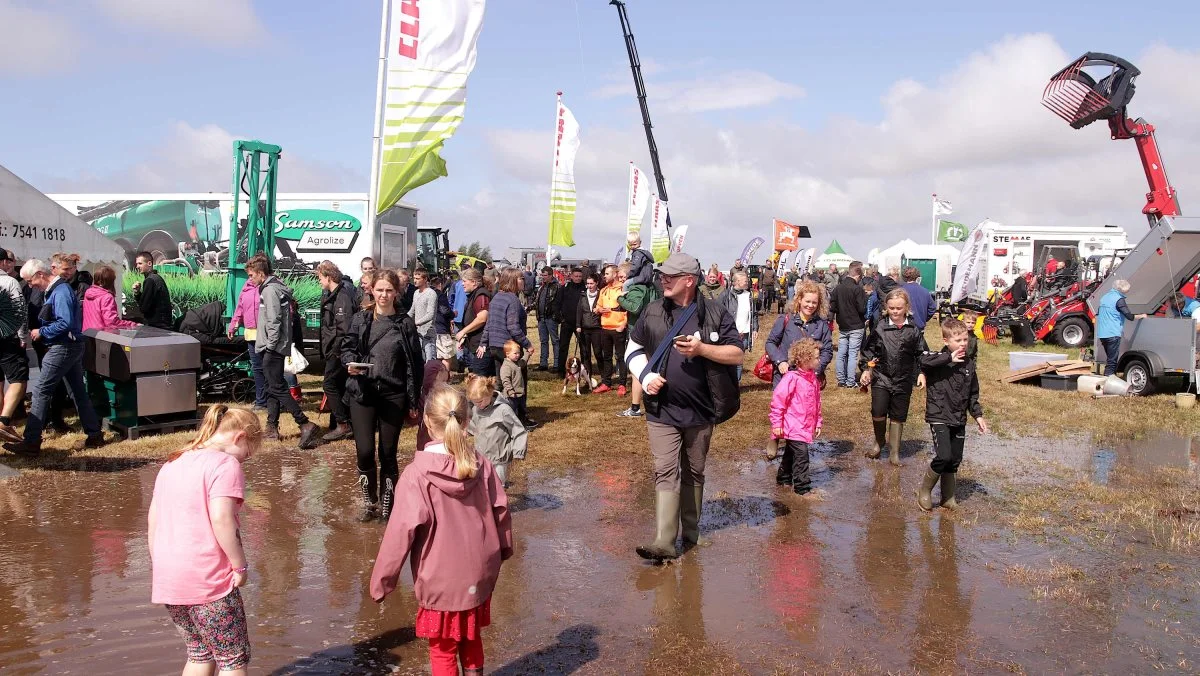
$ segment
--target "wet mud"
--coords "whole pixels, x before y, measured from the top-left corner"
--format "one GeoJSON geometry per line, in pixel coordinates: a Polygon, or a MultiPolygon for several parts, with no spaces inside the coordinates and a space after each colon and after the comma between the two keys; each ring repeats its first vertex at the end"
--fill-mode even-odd
{"type": "MultiPolygon", "coordinates": [[[[929,454],[925,441],[905,442],[905,467],[897,471],[881,461],[867,461],[849,443],[817,443],[811,461],[818,497],[800,498],[774,485],[775,464],[750,451],[710,459],[702,527],[711,542],[660,568],[637,560],[632,547],[651,535],[653,487],[645,468],[605,462],[559,472],[516,472],[511,495],[517,554],[504,567],[492,604],[493,625],[485,632],[488,673],[788,673],[805,671],[942,673],[1195,671],[1200,653],[1196,568],[1192,559],[1119,541],[1106,549],[1021,537],[992,517],[1004,492],[986,478],[962,480],[958,512],[919,513],[911,496],[929,454]],[[1066,587],[1084,589],[1088,603],[1073,602],[1066,587]]],[[[0,624],[0,665],[5,673],[174,673],[183,664],[184,649],[163,608],[151,605],[145,520],[157,464],[112,471],[30,472],[0,482],[0,624]]],[[[252,580],[243,591],[251,629],[254,673],[280,674],[427,673],[427,647],[412,629],[417,608],[408,580],[382,606],[370,601],[366,583],[383,530],[379,523],[358,524],[353,453],[344,449],[262,453],[246,465],[248,496],[241,518],[252,580]]],[[[1190,442],[1096,445],[1023,440],[993,441],[968,447],[967,465],[1018,472],[1018,457],[1055,463],[1109,484],[1162,464],[1196,472],[1196,452],[1190,442]]]]}

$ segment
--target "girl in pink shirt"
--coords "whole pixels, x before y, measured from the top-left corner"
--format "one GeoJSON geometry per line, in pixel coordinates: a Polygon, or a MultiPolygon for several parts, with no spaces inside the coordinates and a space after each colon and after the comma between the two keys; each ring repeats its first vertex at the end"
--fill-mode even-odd
{"type": "Polygon", "coordinates": [[[395,505],[371,574],[371,597],[379,603],[396,588],[405,559],[410,558],[415,595],[419,605],[415,636],[428,639],[433,676],[458,675],[460,660],[464,674],[482,674],[484,658],[481,630],[490,624],[490,599],[503,561],[513,554],[513,538],[506,494],[490,462],[473,448],[465,432],[468,414],[467,398],[461,391],[440,383],[427,396],[423,417],[431,439],[404,470],[395,489],[395,505]]]}
{"type": "Polygon", "coordinates": [[[822,424],[820,380],[816,371],[820,362],[820,344],[810,339],[801,339],[792,345],[788,353],[788,363],[796,366],[783,375],[773,394],[769,414],[773,438],[784,445],[780,469],[777,475],[777,483],[792,486],[796,494],[803,495],[812,491],[809,473],[809,445],[820,436],[822,424]]]}
{"type": "Polygon", "coordinates": [[[243,603],[238,588],[246,583],[248,569],[238,530],[238,514],[243,500],[244,480],[241,463],[259,449],[262,433],[258,417],[247,410],[215,405],[208,409],[197,436],[187,447],[170,455],[157,476],[148,519],[148,534],[152,568],[152,603],[164,605],[185,642],[188,662],[183,671],[184,676],[213,674],[213,665],[224,675],[244,675],[250,659],[250,645],[243,603]]]}
{"type": "Polygon", "coordinates": [[[100,266],[94,272],[92,285],[87,288],[82,299],[82,310],[83,316],[82,327],[84,331],[94,328],[99,329],[108,328],[127,329],[140,327],[138,323],[120,318],[115,297],[115,270],[109,266],[100,266]]]}

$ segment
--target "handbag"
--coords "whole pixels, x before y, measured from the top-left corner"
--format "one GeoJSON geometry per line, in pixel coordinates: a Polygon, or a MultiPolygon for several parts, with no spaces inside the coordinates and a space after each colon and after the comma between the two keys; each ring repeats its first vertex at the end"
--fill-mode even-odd
{"type": "Polygon", "coordinates": [[[753,368],[753,374],[758,378],[766,382],[771,382],[777,367],[765,351],[753,368]]]}
{"type": "Polygon", "coordinates": [[[284,366],[284,372],[294,375],[298,375],[308,368],[309,362],[297,347],[294,342],[291,346],[291,351],[289,356],[285,357],[284,366]]]}

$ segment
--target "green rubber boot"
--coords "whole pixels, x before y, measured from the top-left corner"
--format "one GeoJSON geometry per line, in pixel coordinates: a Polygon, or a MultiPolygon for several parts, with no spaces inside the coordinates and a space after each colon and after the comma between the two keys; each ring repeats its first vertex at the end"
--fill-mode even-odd
{"type": "Polygon", "coordinates": [[[684,484],[681,488],[680,501],[680,516],[682,539],[683,545],[685,549],[695,546],[703,546],[708,544],[707,540],[700,537],[700,529],[699,525],[703,507],[703,495],[704,489],[703,485],[689,486],[684,484]]]}
{"type": "Polygon", "coordinates": [[[900,459],[900,449],[905,423],[889,422],[888,442],[889,450],[889,463],[897,467],[903,466],[900,459]]]}
{"type": "Polygon", "coordinates": [[[956,473],[947,472],[941,475],[941,489],[942,499],[941,506],[948,509],[956,509],[958,505],[955,499],[956,483],[956,473]]]}
{"type": "Polygon", "coordinates": [[[679,527],[680,515],[680,494],[673,491],[657,491],[656,496],[656,537],[653,543],[647,545],[637,546],[636,553],[643,558],[659,562],[677,557],[675,545],[679,527]]]}
{"type": "Polygon", "coordinates": [[[887,444],[887,431],[888,423],[886,419],[883,420],[872,420],[875,439],[874,444],[864,452],[865,457],[872,459],[876,459],[880,457],[882,450],[887,444]]]}
{"type": "Polygon", "coordinates": [[[920,509],[926,512],[931,511],[933,506],[931,491],[938,481],[940,476],[946,476],[938,474],[931,469],[927,469],[920,486],[917,491],[917,498],[920,509]]]}

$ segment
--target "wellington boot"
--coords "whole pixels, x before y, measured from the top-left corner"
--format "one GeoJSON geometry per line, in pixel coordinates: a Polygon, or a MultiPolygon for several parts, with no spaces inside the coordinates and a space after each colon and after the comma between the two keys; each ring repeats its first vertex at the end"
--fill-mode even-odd
{"type": "MultiPolygon", "coordinates": [[[[774,460],[778,455],[778,442],[779,440],[772,437],[768,440],[765,451],[766,460],[774,460]]],[[[0,436],[2,436],[4,431],[3,428],[0,428],[0,436]]]]}
{"type": "Polygon", "coordinates": [[[890,422],[889,425],[888,439],[889,455],[889,462],[894,466],[903,466],[900,457],[900,450],[905,423],[890,422]]]}
{"type": "Polygon", "coordinates": [[[636,553],[643,558],[659,562],[677,557],[675,543],[679,527],[680,511],[680,494],[673,491],[657,491],[656,496],[656,537],[653,543],[647,545],[637,546],[636,553]]]}
{"type": "Polygon", "coordinates": [[[917,491],[917,498],[919,507],[926,512],[931,511],[933,506],[931,492],[934,486],[938,481],[939,475],[931,469],[927,469],[920,486],[917,491]]]}
{"type": "Polygon", "coordinates": [[[703,498],[704,488],[702,484],[693,486],[683,485],[681,489],[680,500],[680,516],[682,540],[684,549],[694,546],[703,546],[708,544],[707,540],[700,537],[700,522],[703,506],[703,498]]]}
{"type": "Polygon", "coordinates": [[[887,444],[887,419],[881,420],[873,420],[873,428],[875,439],[873,445],[863,452],[868,459],[876,459],[880,457],[883,449],[887,444]]]}
{"type": "Polygon", "coordinates": [[[295,401],[299,403],[303,401],[303,397],[302,388],[298,386],[289,388],[289,394],[295,401]]]}
{"type": "Polygon", "coordinates": [[[948,509],[956,509],[958,505],[955,499],[956,485],[956,473],[947,472],[941,475],[941,489],[942,499],[941,506],[948,509]]]}

